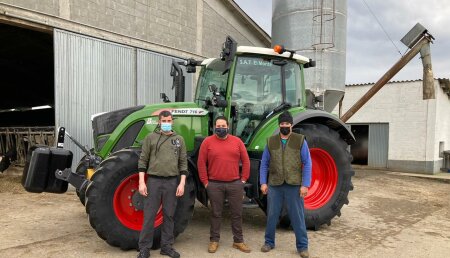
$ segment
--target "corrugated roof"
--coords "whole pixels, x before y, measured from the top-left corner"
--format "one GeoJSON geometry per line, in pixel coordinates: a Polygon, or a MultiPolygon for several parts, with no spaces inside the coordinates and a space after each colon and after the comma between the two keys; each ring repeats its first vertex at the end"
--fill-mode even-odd
{"type": "MultiPolygon", "coordinates": [[[[376,83],[374,82],[369,82],[367,83],[346,84],[345,86],[347,87],[354,86],[360,86],[373,85],[376,83]]],[[[396,83],[413,82],[419,81],[423,81],[423,79],[418,79],[414,80],[404,80],[394,81],[390,81],[386,84],[396,83]]],[[[447,78],[435,78],[435,80],[441,81],[446,80],[450,80],[447,78]]]]}

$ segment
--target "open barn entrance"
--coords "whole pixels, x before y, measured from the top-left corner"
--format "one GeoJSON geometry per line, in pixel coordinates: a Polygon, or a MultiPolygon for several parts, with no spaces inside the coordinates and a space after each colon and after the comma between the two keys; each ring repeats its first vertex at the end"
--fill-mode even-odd
{"type": "Polygon", "coordinates": [[[42,131],[46,131],[45,135],[49,134],[53,135],[55,121],[54,98],[54,69],[53,46],[53,36],[51,31],[37,30],[20,25],[0,22],[0,141],[0,159],[20,160],[19,164],[24,163],[24,154],[31,143],[46,143],[45,139],[33,141],[36,135],[42,138],[42,131]]]}

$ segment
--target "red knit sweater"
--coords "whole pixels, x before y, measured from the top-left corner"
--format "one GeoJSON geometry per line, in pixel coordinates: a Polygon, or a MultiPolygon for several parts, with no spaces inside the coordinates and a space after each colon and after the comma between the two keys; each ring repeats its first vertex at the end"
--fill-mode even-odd
{"type": "Polygon", "coordinates": [[[215,134],[206,138],[201,145],[197,163],[199,176],[201,181],[205,186],[208,182],[208,180],[227,181],[233,181],[239,179],[246,182],[249,177],[250,169],[250,161],[245,146],[239,137],[228,135],[226,139],[220,139],[215,134]],[[242,161],[242,174],[239,173],[239,161],[242,161]]]}

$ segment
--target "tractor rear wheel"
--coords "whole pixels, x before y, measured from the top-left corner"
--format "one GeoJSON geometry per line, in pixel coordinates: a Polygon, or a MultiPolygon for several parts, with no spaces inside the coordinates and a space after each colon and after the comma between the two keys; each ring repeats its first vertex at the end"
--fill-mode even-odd
{"type": "Polygon", "coordinates": [[[349,203],[348,196],[349,191],[354,189],[350,178],[355,174],[351,166],[352,156],[347,150],[348,145],[340,136],[337,132],[324,125],[318,124],[302,124],[293,130],[306,136],[307,141],[310,151],[312,162],[312,175],[311,184],[307,195],[304,200],[305,208],[305,219],[307,228],[315,229],[324,224],[330,225],[332,219],[336,216],[341,216],[341,209],[343,205],[349,203]]]}
{"type": "MultiPolygon", "coordinates": [[[[97,234],[109,244],[113,246],[117,246],[124,250],[133,249],[138,249],[139,234],[143,223],[143,198],[138,191],[138,186],[139,178],[137,165],[140,153],[139,149],[130,148],[118,151],[102,162],[92,177],[91,182],[86,192],[86,208],[91,226],[96,230],[97,234]]],[[[175,237],[184,231],[193,214],[195,199],[195,194],[194,183],[191,176],[187,177],[184,195],[178,201],[174,217],[174,233],[175,237]]],[[[160,209],[157,214],[154,225],[155,230],[152,249],[156,249],[160,248],[161,227],[163,220],[162,210],[160,209]]]]}
{"type": "MultiPolygon", "coordinates": [[[[342,215],[340,211],[344,204],[348,204],[348,192],[354,189],[350,178],[354,175],[351,165],[352,156],[347,150],[347,143],[342,140],[337,132],[324,125],[318,124],[301,124],[292,129],[294,132],[302,134],[306,136],[306,140],[310,151],[312,163],[312,175],[311,184],[307,195],[304,200],[305,214],[305,220],[307,228],[317,230],[321,225],[325,224],[330,225],[333,217],[342,215]]],[[[283,207],[279,223],[280,226],[286,228],[290,226],[290,221],[287,212],[286,207],[283,207]]],[[[266,209],[266,198],[260,199],[260,205],[262,209],[266,209]]]]}

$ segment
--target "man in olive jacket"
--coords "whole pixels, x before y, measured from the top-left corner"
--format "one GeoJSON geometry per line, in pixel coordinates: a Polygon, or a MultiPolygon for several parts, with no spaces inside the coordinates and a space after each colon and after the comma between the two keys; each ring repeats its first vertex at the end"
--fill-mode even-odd
{"type": "Polygon", "coordinates": [[[163,217],[163,221],[161,233],[161,254],[177,258],[181,256],[172,246],[174,242],[174,220],[173,218],[177,202],[177,197],[183,196],[186,177],[188,173],[186,149],[183,138],[172,131],[173,117],[169,111],[162,111],[159,115],[159,121],[160,131],[149,134],[144,140],[141,155],[138,163],[139,175],[139,191],[144,197],[144,221],[139,240],[139,253],[138,258],[148,258],[150,255],[150,249],[153,244],[155,215],[162,204],[163,217]],[[145,180],[146,173],[148,175],[147,184],[145,180]],[[178,178],[181,174],[181,178],[178,185],[178,178]]]}
{"type": "Polygon", "coordinates": [[[280,134],[270,137],[267,142],[267,145],[263,153],[260,169],[260,180],[261,190],[263,194],[267,194],[267,222],[265,236],[265,242],[261,249],[262,252],[267,252],[275,247],[275,231],[284,202],[296,237],[296,247],[300,256],[304,258],[309,257],[308,248],[308,241],[304,216],[304,203],[303,198],[306,197],[311,181],[311,171],[312,167],[309,149],[304,135],[298,134],[292,132],[293,118],[290,112],[286,111],[279,115],[278,120],[280,128],[280,134]]]}

